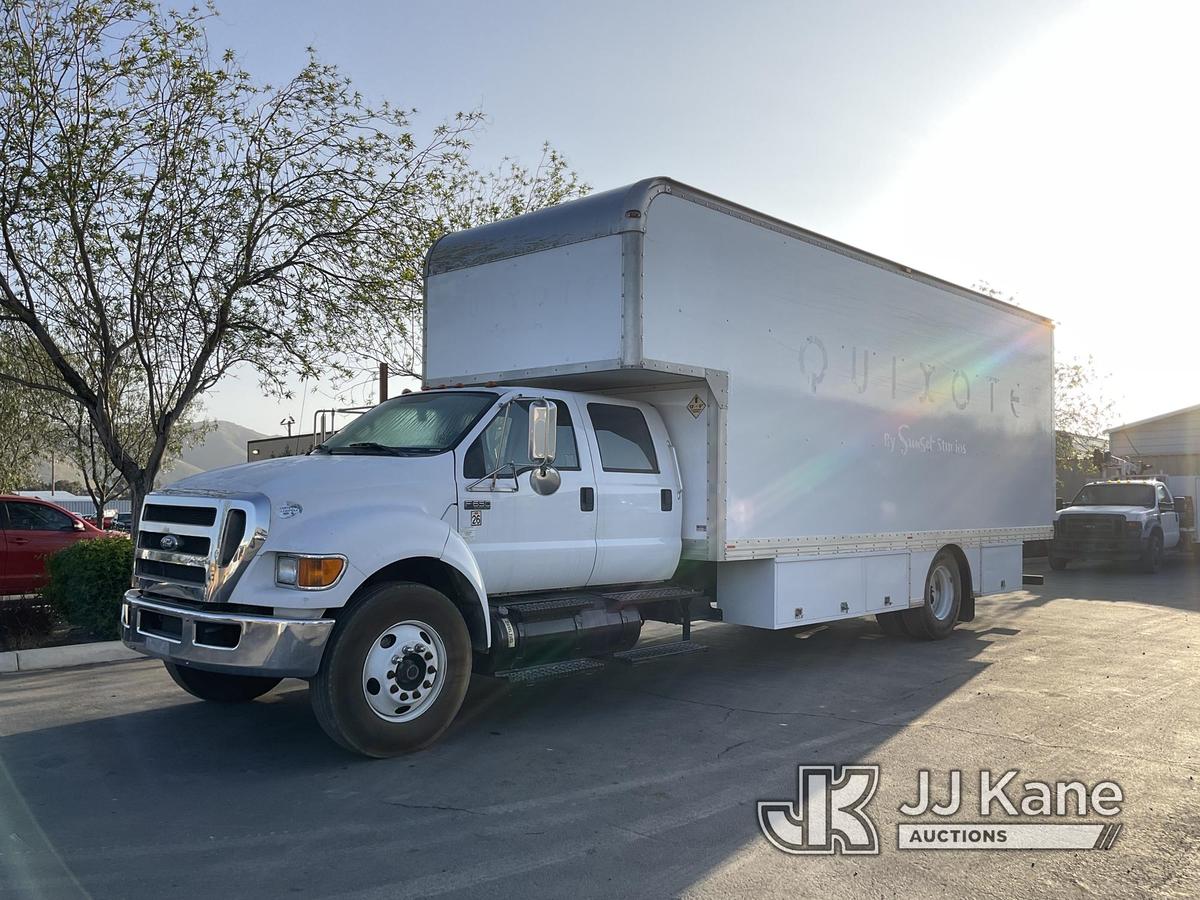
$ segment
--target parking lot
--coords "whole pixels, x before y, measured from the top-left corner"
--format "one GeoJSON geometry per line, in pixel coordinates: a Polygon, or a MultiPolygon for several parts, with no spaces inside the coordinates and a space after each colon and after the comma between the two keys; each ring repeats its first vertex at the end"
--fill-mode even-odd
{"type": "Polygon", "coordinates": [[[631,668],[613,666],[595,675],[516,689],[477,679],[456,727],[432,750],[405,758],[373,762],[349,756],[324,738],[310,713],[304,683],[288,681],[265,699],[239,708],[203,704],[179,692],[157,662],[141,661],[0,677],[0,895],[125,897],[330,895],[376,897],[480,895],[537,897],[688,896],[1196,896],[1200,891],[1200,566],[1173,561],[1157,577],[1093,564],[1047,575],[1045,585],[979,601],[978,619],[939,644],[884,639],[869,619],[802,634],[772,633],[716,624],[696,626],[695,639],[709,649],[631,668]],[[1121,837],[1109,851],[896,851],[897,806],[916,797],[916,771],[972,773],[1020,768],[1021,778],[1115,780],[1125,789],[1121,837]],[[795,799],[798,763],[880,763],[881,785],[871,807],[883,841],[879,857],[788,856],[769,846],[755,823],[757,799],[795,799]]]}

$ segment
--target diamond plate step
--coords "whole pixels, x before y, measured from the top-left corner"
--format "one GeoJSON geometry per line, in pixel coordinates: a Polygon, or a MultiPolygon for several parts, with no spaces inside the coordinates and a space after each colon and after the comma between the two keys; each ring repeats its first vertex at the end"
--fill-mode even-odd
{"type": "Polygon", "coordinates": [[[696,643],[690,641],[674,641],[650,645],[616,653],[612,655],[613,660],[631,665],[635,665],[656,660],[664,657],[706,650],[708,646],[696,643]]]}
{"type": "Polygon", "coordinates": [[[673,586],[667,586],[606,593],[601,595],[607,599],[615,602],[620,606],[627,606],[666,600],[692,600],[701,598],[703,593],[697,590],[673,586]]]}
{"type": "Polygon", "coordinates": [[[578,659],[551,663],[520,669],[497,673],[496,677],[514,684],[525,684],[598,671],[605,668],[605,663],[591,659],[578,659]]]}
{"type": "Polygon", "coordinates": [[[551,612],[557,612],[587,608],[594,605],[599,598],[595,595],[576,595],[578,596],[559,597],[537,600],[521,601],[503,604],[509,609],[528,615],[538,615],[551,612]]]}

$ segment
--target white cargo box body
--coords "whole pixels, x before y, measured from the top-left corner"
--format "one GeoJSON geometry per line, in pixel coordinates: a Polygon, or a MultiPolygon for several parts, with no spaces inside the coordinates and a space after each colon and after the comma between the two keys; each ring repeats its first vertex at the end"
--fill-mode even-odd
{"type": "MultiPolygon", "coordinates": [[[[823,567],[818,580],[857,584],[867,608],[835,607],[843,615],[922,594],[925,568],[935,549],[951,542],[964,547],[978,593],[1019,586],[1021,541],[1049,537],[1055,481],[1052,418],[1053,331],[1049,320],[664,179],[654,179],[519,218],[448,236],[433,247],[426,265],[426,383],[431,384],[506,382],[616,392],[652,403],[663,413],[684,476],[684,556],[718,561],[779,560],[769,566],[720,566],[721,578],[774,578],[777,595],[796,570],[782,564],[855,556],[860,562],[823,567]]],[[[776,619],[780,608],[731,618],[776,619]]]]}

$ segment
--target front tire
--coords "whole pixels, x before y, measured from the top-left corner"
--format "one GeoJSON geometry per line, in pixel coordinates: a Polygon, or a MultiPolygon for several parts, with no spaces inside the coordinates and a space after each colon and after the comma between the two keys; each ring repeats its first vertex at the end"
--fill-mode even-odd
{"type": "Polygon", "coordinates": [[[333,740],[351,752],[382,759],[418,750],[434,742],[449,726],[463,702],[470,679],[472,660],[470,637],[461,613],[445,595],[422,584],[398,582],[375,586],[338,619],[319,670],[310,683],[310,699],[318,723],[333,740]]]}
{"type": "Polygon", "coordinates": [[[1153,532],[1150,537],[1141,558],[1141,567],[1143,571],[1149,574],[1157,573],[1161,568],[1163,560],[1163,539],[1161,533],[1153,532]]]}
{"type": "Polygon", "coordinates": [[[164,661],[164,666],[173,680],[188,693],[202,700],[224,703],[241,703],[251,701],[269,692],[281,682],[279,678],[234,675],[197,669],[164,661]]]}
{"type": "Polygon", "coordinates": [[[908,633],[915,638],[930,640],[945,639],[954,629],[962,603],[964,587],[960,570],[956,558],[950,550],[942,549],[933,559],[925,584],[925,603],[920,607],[905,610],[902,614],[908,633]]]}

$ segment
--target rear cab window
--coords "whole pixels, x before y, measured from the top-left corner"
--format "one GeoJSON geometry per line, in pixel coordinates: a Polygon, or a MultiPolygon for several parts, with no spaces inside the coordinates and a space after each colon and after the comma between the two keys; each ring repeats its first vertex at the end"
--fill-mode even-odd
{"type": "Polygon", "coordinates": [[[588,414],[596,435],[602,469],[607,472],[640,473],[658,474],[660,470],[650,430],[642,412],[635,407],[593,402],[587,405],[588,414]]]}

